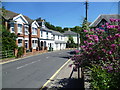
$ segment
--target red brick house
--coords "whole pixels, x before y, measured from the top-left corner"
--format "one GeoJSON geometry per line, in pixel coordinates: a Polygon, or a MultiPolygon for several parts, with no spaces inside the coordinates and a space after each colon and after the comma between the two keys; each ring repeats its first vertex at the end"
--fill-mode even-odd
{"type": "MultiPolygon", "coordinates": [[[[14,33],[18,36],[16,40],[16,45],[19,47],[24,47],[24,54],[27,54],[25,53],[29,51],[32,52],[37,51],[38,47],[38,40],[40,35],[40,31],[39,26],[36,21],[33,20],[28,17],[21,14],[16,13],[6,10],[5,16],[3,16],[3,22],[2,22],[8,30],[12,33],[14,33]]],[[[16,56],[16,53],[15,54],[16,56]]]]}

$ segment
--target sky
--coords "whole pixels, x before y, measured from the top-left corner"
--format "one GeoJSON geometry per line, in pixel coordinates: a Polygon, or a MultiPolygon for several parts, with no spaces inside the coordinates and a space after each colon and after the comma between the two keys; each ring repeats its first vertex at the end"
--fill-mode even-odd
{"type": "MultiPolygon", "coordinates": [[[[61,28],[67,27],[71,28],[75,26],[81,26],[82,23],[85,16],[85,7],[84,2],[3,2],[2,4],[5,8],[6,9],[14,12],[23,14],[23,15],[27,16],[32,19],[36,19],[40,17],[50,23],[56,26],[58,26],[63,27],[61,28]]],[[[89,22],[93,22],[100,14],[118,14],[118,2],[89,2],[88,11],[88,20],[89,22]]]]}

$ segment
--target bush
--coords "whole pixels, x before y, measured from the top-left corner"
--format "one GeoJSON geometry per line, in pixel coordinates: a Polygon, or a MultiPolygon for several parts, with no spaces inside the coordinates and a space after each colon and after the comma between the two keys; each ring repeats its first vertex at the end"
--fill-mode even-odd
{"type": "Polygon", "coordinates": [[[24,47],[18,47],[18,50],[17,57],[19,57],[23,56],[24,52],[24,47]]]}
{"type": "Polygon", "coordinates": [[[90,65],[91,65],[90,69],[92,70],[91,76],[92,82],[92,87],[98,89],[98,90],[115,89],[120,89],[120,51],[120,28],[118,23],[120,23],[120,19],[111,19],[109,20],[113,23],[112,24],[106,23],[106,25],[102,25],[103,29],[96,28],[95,30],[93,29],[88,30],[84,30],[85,35],[87,39],[84,42],[84,44],[82,44],[81,48],[83,52],[80,53],[80,55],[77,55],[72,58],[73,61],[74,59],[74,63],[84,67],[89,64],[90,65]],[[85,64],[86,62],[87,64],[85,64]]]}

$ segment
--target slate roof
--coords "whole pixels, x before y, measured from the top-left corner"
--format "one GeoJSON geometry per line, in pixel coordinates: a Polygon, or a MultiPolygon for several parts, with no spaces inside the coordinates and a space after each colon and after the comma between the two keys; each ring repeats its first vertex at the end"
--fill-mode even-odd
{"type": "Polygon", "coordinates": [[[65,31],[63,34],[66,36],[70,35],[74,35],[77,36],[77,33],[76,33],[72,31],[65,31]]]}
{"type": "Polygon", "coordinates": [[[96,18],[97,19],[93,21],[93,22],[89,25],[93,27],[97,26],[102,19],[106,20],[108,23],[112,23],[110,22],[110,18],[116,19],[120,19],[120,15],[116,14],[109,14],[107,15],[100,15],[96,18]]]}
{"type": "MultiPolygon", "coordinates": [[[[7,10],[5,10],[5,15],[3,17],[7,20],[11,20],[16,16],[20,14],[18,13],[17,13],[7,10]]],[[[33,20],[28,17],[24,15],[23,15],[25,19],[29,22],[30,25],[34,20],[33,20]]]]}
{"type": "Polygon", "coordinates": [[[53,30],[49,30],[52,31],[52,34],[55,35],[65,36],[61,33],[53,30]]]}
{"type": "Polygon", "coordinates": [[[42,31],[53,32],[50,30],[46,27],[41,27],[40,30],[42,31]]]}

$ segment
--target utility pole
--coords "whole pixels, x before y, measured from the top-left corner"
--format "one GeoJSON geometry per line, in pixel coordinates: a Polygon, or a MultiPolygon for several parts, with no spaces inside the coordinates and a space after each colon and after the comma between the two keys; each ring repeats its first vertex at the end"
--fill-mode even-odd
{"type": "Polygon", "coordinates": [[[86,17],[85,18],[87,22],[88,16],[88,0],[86,0],[85,4],[86,12],[86,17]]]}

